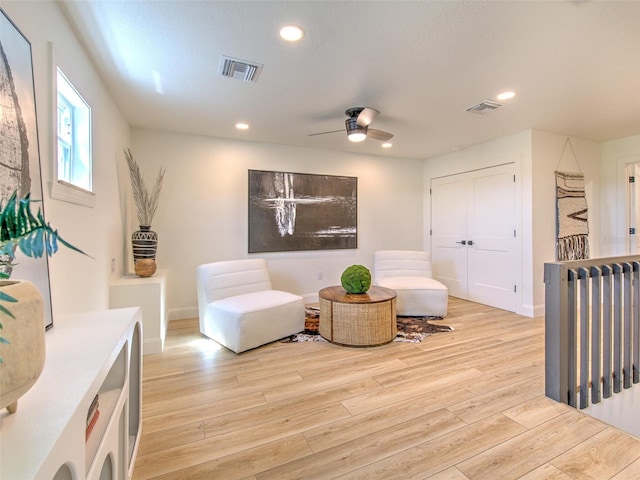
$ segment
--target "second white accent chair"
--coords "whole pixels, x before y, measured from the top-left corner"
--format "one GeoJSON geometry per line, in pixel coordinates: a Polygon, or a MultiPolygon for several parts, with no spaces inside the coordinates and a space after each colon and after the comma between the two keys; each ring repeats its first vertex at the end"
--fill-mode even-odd
{"type": "Polygon", "coordinates": [[[432,278],[431,255],[426,251],[386,250],[374,252],[374,284],[395,290],[397,294],[396,313],[401,316],[446,316],[448,303],[448,288],[440,282],[432,278]]]}
{"type": "Polygon", "coordinates": [[[303,298],[288,292],[273,290],[265,259],[245,259],[241,260],[215,262],[197,266],[196,271],[200,329],[201,333],[233,351],[239,353],[303,331],[305,327],[305,310],[303,298]]]}

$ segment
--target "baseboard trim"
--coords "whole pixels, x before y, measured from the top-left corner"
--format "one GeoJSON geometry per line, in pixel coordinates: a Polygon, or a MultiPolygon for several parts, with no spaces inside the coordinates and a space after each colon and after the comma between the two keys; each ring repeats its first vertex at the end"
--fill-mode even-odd
{"type": "MultiPolygon", "coordinates": [[[[198,306],[194,306],[192,307],[187,307],[172,309],[168,310],[168,321],[197,318],[199,317],[198,306]]],[[[544,305],[521,305],[517,312],[518,314],[529,317],[540,317],[545,315],[545,306],[544,305]]],[[[312,304],[317,304],[319,301],[318,293],[310,293],[302,295],[305,305],[312,304]]]]}
{"type": "Polygon", "coordinates": [[[163,352],[163,343],[161,338],[154,338],[152,339],[145,339],[143,342],[143,355],[155,354],[163,352]]]}
{"type": "Polygon", "coordinates": [[[521,305],[521,306],[516,313],[525,316],[533,318],[538,317],[544,316],[545,312],[545,305],[535,305],[537,306],[529,305],[521,305]]]}
{"type": "Polygon", "coordinates": [[[303,298],[305,305],[310,304],[316,304],[319,302],[319,298],[318,293],[308,293],[310,294],[305,294],[301,295],[303,298]]]}
{"type": "Polygon", "coordinates": [[[175,320],[190,319],[199,317],[198,307],[197,306],[193,307],[187,307],[170,309],[168,312],[168,321],[175,320]]]}

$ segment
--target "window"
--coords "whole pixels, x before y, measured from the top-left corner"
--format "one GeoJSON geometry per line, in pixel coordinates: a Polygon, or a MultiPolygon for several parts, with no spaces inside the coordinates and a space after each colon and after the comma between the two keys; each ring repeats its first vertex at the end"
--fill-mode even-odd
{"type": "Polygon", "coordinates": [[[73,86],[61,71],[57,68],[57,181],[66,183],[90,192],[92,191],[91,123],[91,109],[73,86]]]}

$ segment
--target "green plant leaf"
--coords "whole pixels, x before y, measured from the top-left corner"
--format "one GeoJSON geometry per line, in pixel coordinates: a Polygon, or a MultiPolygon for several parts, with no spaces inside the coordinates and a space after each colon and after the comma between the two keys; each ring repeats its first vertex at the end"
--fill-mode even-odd
{"type": "MultiPolygon", "coordinates": [[[[7,294],[1,290],[0,291],[0,301],[10,302],[13,303],[17,302],[17,299],[7,294]]],[[[4,305],[0,304],[0,312],[4,313],[10,317],[15,319],[15,317],[4,305]]]]}
{"type": "Polygon", "coordinates": [[[15,318],[15,317],[7,308],[0,304],[0,312],[4,313],[12,318],[16,319],[15,318]]]}
{"type": "Polygon", "coordinates": [[[77,252],[89,256],[84,252],[60,237],[57,231],[53,229],[45,220],[40,209],[34,217],[31,211],[31,200],[29,195],[17,201],[17,193],[14,192],[0,214],[0,254],[13,255],[15,248],[19,248],[27,257],[39,258],[45,255],[50,256],[58,251],[58,242],[77,252]]]}
{"type": "Polygon", "coordinates": [[[17,302],[17,299],[7,294],[1,290],[0,291],[0,301],[13,302],[17,302]]]}
{"type": "MultiPolygon", "coordinates": [[[[39,208],[35,216],[31,210],[31,199],[29,193],[23,198],[19,199],[15,190],[4,206],[0,204],[0,255],[7,255],[13,260],[16,248],[28,257],[39,258],[44,255],[51,256],[58,250],[58,242],[79,253],[88,256],[86,253],[62,239],[58,234],[45,220],[41,210],[39,208]]],[[[15,302],[13,298],[0,290],[0,301],[15,302]]],[[[13,314],[4,306],[0,304],[0,311],[15,319],[13,314]]],[[[10,278],[8,274],[0,272],[0,279],[10,278]]],[[[11,262],[0,262],[0,264],[11,264],[11,262]]]]}

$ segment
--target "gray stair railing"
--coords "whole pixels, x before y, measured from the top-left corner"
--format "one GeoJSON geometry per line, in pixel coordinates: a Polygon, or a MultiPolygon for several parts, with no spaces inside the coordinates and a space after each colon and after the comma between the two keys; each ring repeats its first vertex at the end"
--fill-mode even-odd
{"type": "Polygon", "coordinates": [[[609,258],[563,262],[545,263],[544,270],[545,292],[545,394],[552,399],[582,409],[599,402],[640,382],[640,256],[622,256],[609,258]]]}

